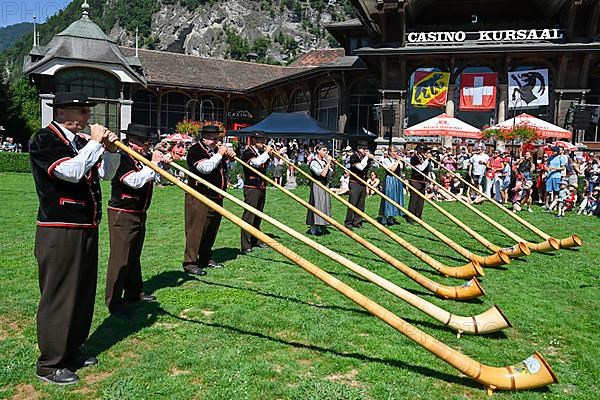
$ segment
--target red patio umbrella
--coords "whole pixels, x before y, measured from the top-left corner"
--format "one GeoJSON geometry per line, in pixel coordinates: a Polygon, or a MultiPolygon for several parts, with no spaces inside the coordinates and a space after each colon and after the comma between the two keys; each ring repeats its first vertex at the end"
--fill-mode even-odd
{"type": "Polygon", "coordinates": [[[497,124],[489,129],[511,130],[514,127],[521,127],[525,126],[535,130],[539,139],[557,138],[570,140],[572,136],[572,132],[526,113],[523,113],[515,117],[497,124]]]}
{"type": "Polygon", "coordinates": [[[415,125],[404,130],[405,134],[411,136],[448,136],[466,138],[473,138],[478,139],[482,137],[481,131],[478,129],[456,118],[450,116],[444,113],[415,125]]]}

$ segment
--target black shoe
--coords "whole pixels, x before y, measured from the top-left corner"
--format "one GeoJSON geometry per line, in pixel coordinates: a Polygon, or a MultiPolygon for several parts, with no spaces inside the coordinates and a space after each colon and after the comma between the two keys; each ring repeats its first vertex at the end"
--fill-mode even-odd
{"type": "Polygon", "coordinates": [[[223,268],[224,266],[224,265],[215,261],[211,259],[211,260],[208,261],[207,266],[207,267],[214,268],[223,268]]]}
{"type": "Polygon", "coordinates": [[[269,248],[269,246],[267,244],[263,243],[259,243],[255,246],[262,249],[269,248]]]}
{"type": "Polygon", "coordinates": [[[207,272],[202,268],[196,265],[188,265],[184,266],[184,271],[189,274],[194,275],[203,276],[207,274],[207,272]]]}
{"type": "Polygon", "coordinates": [[[36,374],[38,378],[46,382],[57,385],[69,385],[77,383],[79,381],[79,377],[68,369],[64,368],[63,369],[59,369],[48,375],[43,376],[36,374]]]}
{"type": "Polygon", "coordinates": [[[110,311],[111,316],[113,316],[116,318],[124,320],[129,320],[133,319],[133,316],[130,311],[129,311],[125,309],[118,309],[120,310],[110,311]]]}
{"type": "Polygon", "coordinates": [[[90,357],[86,357],[82,355],[71,361],[68,361],[67,364],[69,367],[73,367],[74,370],[87,367],[93,366],[98,364],[98,360],[97,358],[92,356],[90,357]]]}
{"type": "Polygon", "coordinates": [[[391,226],[395,225],[398,223],[393,219],[389,220],[388,221],[388,225],[391,226]]]}
{"type": "Polygon", "coordinates": [[[244,255],[248,255],[253,252],[253,249],[251,248],[247,248],[249,249],[241,249],[241,254],[244,255]]]}
{"type": "Polygon", "coordinates": [[[157,299],[154,295],[143,293],[141,293],[139,297],[140,301],[145,302],[156,302],[157,300],[157,299]]]}

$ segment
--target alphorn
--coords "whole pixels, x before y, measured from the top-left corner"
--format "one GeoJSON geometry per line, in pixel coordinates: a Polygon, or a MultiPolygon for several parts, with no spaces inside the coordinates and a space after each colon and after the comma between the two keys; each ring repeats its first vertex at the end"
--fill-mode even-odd
{"type": "MultiPolygon", "coordinates": [[[[531,252],[525,241],[519,241],[513,246],[506,248],[502,248],[494,244],[475,231],[457,218],[413,187],[407,180],[402,178],[381,164],[379,161],[375,160],[376,163],[386,170],[386,172],[390,174],[400,181],[425,201],[445,216],[491,251],[494,252],[500,251],[505,253],[510,257],[517,257],[531,254],[531,252]]],[[[437,182],[428,176],[423,175],[427,179],[437,184],[437,182]]],[[[414,167],[408,163],[411,168],[416,171],[414,167]]],[[[457,195],[455,198],[460,201],[457,195]]]]}
{"type": "MultiPolygon", "coordinates": [[[[462,266],[456,267],[447,266],[434,259],[416,247],[363,212],[332,191],[327,187],[314,179],[303,171],[299,170],[312,181],[317,183],[318,185],[345,205],[351,208],[389,237],[398,243],[414,255],[442,274],[449,277],[464,278],[468,278],[478,276],[484,276],[484,272],[478,260],[470,260],[470,262],[462,266]]],[[[294,165],[284,158],[281,158],[295,169],[294,165]]],[[[351,232],[344,224],[337,224],[343,226],[346,230],[351,232]]]]}
{"type": "Polygon", "coordinates": [[[450,328],[456,331],[459,338],[462,333],[477,334],[484,334],[498,331],[511,326],[504,314],[497,305],[478,315],[470,317],[454,315],[443,309],[419,297],[387,280],[300,233],[276,219],[253,207],[188,170],[172,162],[171,166],[189,176],[220,195],[310,247],[392,294],[450,328]]]}
{"type": "MultiPolygon", "coordinates": [[[[542,252],[546,252],[558,249],[558,242],[556,239],[552,238],[540,243],[534,243],[528,242],[519,236],[485,214],[445,188],[434,179],[428,176],[426,178],[440,189],[454,198],[459,202],[464,205],[484,220],[486,221],[510,238],[517,241],[520,246],[528,249],[528,255],[531,251],[542,252]]],[[[502,249],[510,256],[515,257],[521,256],[514,251],[515,247],[514,247],[502,249]]],[[[414,170],[416,169],[411,165],[410,167],[414,170]]]]}
{"type": "Polygon", "coordinates": [[[425,288],[429,290],[438,296],[446,299],[463,300],[478,297],[486,294],[478,280],[474,278],[460,286],[449,287],[438,283],[424,276],[398,260],[360,236],[323,212],[275,182],[242,160],[236,157],[235,160],[264,179],[272,185],[305,207],[321,217],[336,228],[391,265],[425,288]]]}
{"type": "Polygon", "coordinates": [[[165,178],[195,198],[299,266],[309,273],[351,300],[371,314],[383,321],[442,360],[455,368],[468,377],[484,385],[490,394],[495,389],[504,390],[518,390],[539,388],[558,382],[557,377],[543,357],[537,352],[523,361],[513,366],[501,367],[495,367],[482,364],[445,344],[410,324],[380,305],[334,277],[259,230],[248,224],[238,217],[199,193],[170,174],[155,165],[119,141],[115,141],[115,145],[124,152],[146,165],[165,178]]]}
{"type": "Polygon", "coordinates": [[[501,205],[476,187],[468,182],[459,175],[449,170],[435,159],[434,162],[453,176],[457,178],[488,200],[495,206],[500,209],[511,217],[543,239],[549,242],[552,247],[557,249],[575,247],[581,246],[583,243],[582,239],[576,234],[574,234],[569,237],[562,239],[556,239],[541,230],[501,205]]]}
{"type": "MultiPolygon", "coordinates": [[[[373,188],[379,195],[383,197],[396,207],[437,237],[459,254],[471,261],[475,261],[484,266],[494,266],[510,263],[510,258],[505,254],[501,252],[497,252],[493,255],[484,257],[474,254],[449,238],[429,225],[381,192],[377,188],[373,188]]],[[[385,230],[385,227],[367,214],[336,194],[331,192],[337,200],[341,202],[381,231],[385,230]]],[[[336,160],[333,159],[334,162],[364,184],[370,187],[367,183],[351,171],[346,168],[336,160]]],[[[295,169],[320,186],[325,187],[311,177],[310,175],[298,168],[295,169]]]]}

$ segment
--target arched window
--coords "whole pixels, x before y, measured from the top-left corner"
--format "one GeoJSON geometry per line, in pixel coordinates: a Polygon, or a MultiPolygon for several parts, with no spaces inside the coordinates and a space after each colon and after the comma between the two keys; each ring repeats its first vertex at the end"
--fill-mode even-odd
{"type": "Polygon", "coordinates": [[[161,103],[161,124],[160,129],[163,134],[168,134],[174,131],[177,123],[185,118],[186,105],[189,99],[189,98],[186,94],[178,92],[171,92],[162,96],[161,103]]]}
{"type": "Polygon", "coordinates": [[[373,133],[378,134],[378,123],[374,118],[373,111],[374,105],[379,103],[379,96],[377,91],[378,85],[376,81],[372,79],[361,79],[353,84],[350,93],[350,106],[348,122],[348,133],[359,132],[363,132],[363,128],[373,133]]]}
{"type": "Polygon", "coordinates": [[[132,122],[135,123],[153,127],[153,128],[157,128],[157,106],[158,96],[153,92],[146,90],[140,90],[133,95],[132,116],[132,122]]]}
{"type": "Polygon", "coordinates": [[[307,91],[297,90],[292,97],[292,112],[296,112],[303,111],[310,112],[310,93],[307,91]]]}
{"type": "Polygon", "coordinates": [[[272,112],[287,112],[287,104],[281,95],[276,95],[276,96],[272,104],[272,112]]]}
{"type": "Polygon", "coordinates": [[[327,84],[319,88],[317,92],[317,105],[316,110],[317,120],[324,126],[332,130],[337,131],[338,115],[338,87],[334,84],[327,84]]]}
{"type": "Polygon", "coordinates": [[[252,103],[245,99],[240,98],[236,98],[231,101],[229,105],[227,116],[227,129],[231,129],[235,123],[236,124],[249,125],[253,123],[255,119],[255,109],[252,103]]]}
{"type": "Polygon", "coordinates": [[[120,98],[120,83],[116,77],[109,73],[104,71],[92,68],[87,68],[76,67],[72,68],[68,68],[58,71],[55,76],[56,88],[56,92],[83,92],[89,97],[97,99],[108,99],[115,100],[120,98]]]}

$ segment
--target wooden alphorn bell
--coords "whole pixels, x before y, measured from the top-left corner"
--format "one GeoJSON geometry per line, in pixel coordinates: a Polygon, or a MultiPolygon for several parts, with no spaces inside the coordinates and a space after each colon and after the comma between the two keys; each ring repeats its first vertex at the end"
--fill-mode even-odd
{"type": "Polygon", "coordinates": [[[220,195],[305,244],[335,261],[364,278],[380,287],[457,332],[457,336],[463,333],[476,334],[485,334],[501,330],[511,326],[504,314],[497,305],[478,315],[465,317],[452,314],[445,310],[400,287],[328,248],[318,243],[272,217],[247,204],[243,201],[214,185],[197,175],[173,162],[171,166],[199,182],[220,195]]]}
{"type": "Polygon", "coordinates": [[[148,160],[119,141],[114,144],[122,151],[130,155],[197,199],[275,250],[323,282],[348,298],[407,337],[470,378],[483,384],[489,393],[496,389],[505,390],[517,390],[538,388],[557,382],[556,376],[542,356],[537,352],[523,361],[513,366],[503,367],[492,367],[480,363],[441,342],[410,324],[383,307],[337,279],[259,230],[248,224],[238,217],[199,193],[170,174],[153,164],[148,160]]]}

